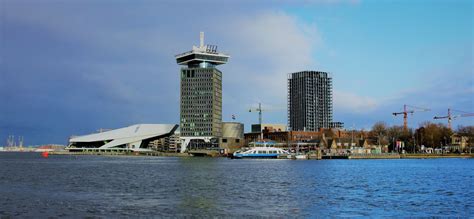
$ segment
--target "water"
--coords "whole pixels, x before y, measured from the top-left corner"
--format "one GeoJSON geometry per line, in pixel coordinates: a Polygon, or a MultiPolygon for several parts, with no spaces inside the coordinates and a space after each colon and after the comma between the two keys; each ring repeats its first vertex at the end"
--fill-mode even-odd
{"type": "Polygon", "coordinates": [[[474,217],[474,159],[380,160],[312,160],[304,161],[282,160],[233,160],[222,158],[121,157],[81,156],[51,156],[46,159],[35,153],[0,153],[0,216],[22,217],[176,217],[196,216],[201,217],[253,217],[257,216],[284,217],[342,217],[375,216],[380,217],[435,216],[474,217]]]}

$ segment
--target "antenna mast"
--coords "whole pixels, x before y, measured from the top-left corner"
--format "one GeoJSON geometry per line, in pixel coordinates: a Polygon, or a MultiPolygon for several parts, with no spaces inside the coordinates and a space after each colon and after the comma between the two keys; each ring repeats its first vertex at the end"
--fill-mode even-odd
{"type": "Polygon", "coordinates": [[[204,46],[204,32],[200,32],[200,48],[203,48],[204,46]]]}

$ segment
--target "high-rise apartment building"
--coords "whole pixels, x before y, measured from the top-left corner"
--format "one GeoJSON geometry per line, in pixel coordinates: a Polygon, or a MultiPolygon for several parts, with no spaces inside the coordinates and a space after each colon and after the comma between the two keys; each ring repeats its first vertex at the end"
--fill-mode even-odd
{"type": "Polygon", "coordinates": [[[193,139],[201,139],[220,138],[222,135],[222,72],[215,67],[218,65],[225,64],[230,56],[217,52],[217,46],[209,45],[204,45],[204,33],[201,31],[200,40],[200,47],[193,46],[192,50],[176,56],[177,64],[182,65],[180,72],[181,83],[180,90],[181,94],[180,103],[180,132],[182,138],[193,139]]]}
{"type": "Polygon", "coordinates": [[[338,127],[343,123],[332,123],[332,79],[328,72],[312,71],[302,71],[288,74],[288,126],[289,130],[298,131],[317,131],[321,128],[342,128],[338,127]]]}

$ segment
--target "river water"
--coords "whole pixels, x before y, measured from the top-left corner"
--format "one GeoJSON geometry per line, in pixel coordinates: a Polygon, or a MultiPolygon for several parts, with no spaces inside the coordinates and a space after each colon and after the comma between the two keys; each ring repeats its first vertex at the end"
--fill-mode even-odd
{"type": "Polygon", "coordinates": [[[235,160],[220,158],[131,157],[79,156],[54,155],[44,159],[38,153],[0,153],[0,216],[21,217],[205,217],[354,217],[364,216],[385,217],[433,216],[474,217],[474,159],[374,160],[235,160]]]}

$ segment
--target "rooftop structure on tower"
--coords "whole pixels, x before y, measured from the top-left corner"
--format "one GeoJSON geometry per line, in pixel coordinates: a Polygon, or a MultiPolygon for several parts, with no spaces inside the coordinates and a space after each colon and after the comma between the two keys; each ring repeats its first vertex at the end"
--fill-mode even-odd
{"type": "Polygon", "coordinates": [[[204,45],[204,34],[202,31],[200,34],[200,47],[194,46],[192,50],[175,56],[176,58],[177,64],[182,65],[186,65],[190,68],[197,67],[205,68],[208,67],[215,66],[227,63],[228,59],[230,56],[223,53],[218,53],[216,45],[204,45]]]}

